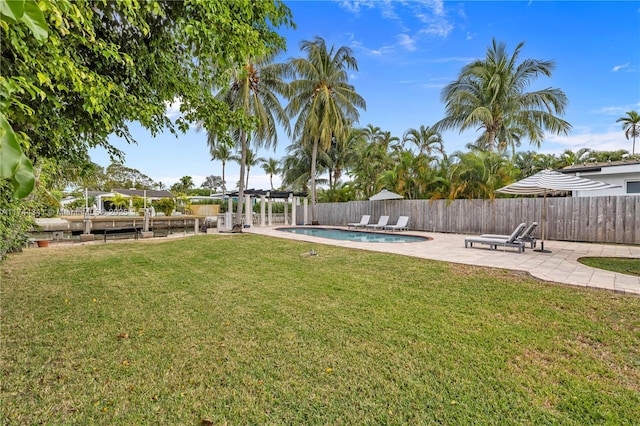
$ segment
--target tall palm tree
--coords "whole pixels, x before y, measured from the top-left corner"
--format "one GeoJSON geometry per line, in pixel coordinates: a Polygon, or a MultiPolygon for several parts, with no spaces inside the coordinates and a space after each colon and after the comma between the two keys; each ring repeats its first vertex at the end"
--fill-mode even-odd
{"type": "Polygon", "coordinates": [[[312,41],[304,40],[301,44],[301,50],[306,54],[306,58],[293,58],[289,62],[294,80],[290,84],[291,93],[290,102],[287,108],[290,117],[297,117],[293,133],[294,137],[300,137],[312,145],[311,172],[312,223],[317,223],[316,171],[318,151],[326,151],[331,145],[333,138],[345,138],[351,124],[357,122],[359,117],[358,108],[366,108],[365,101],[348,82],[348,70],[357,70],[357,61],[348,47],[333,48],[327,49],[325,41],[318,36],[312,41]]]}
{"type": "Polygon", "coordinates": [[[207,136],[207,142],[209,146],[212,160],[217,160],[221,161],[222,165],[222,187],[223,193],[226,193],[225,169],[227,161],[232,160],[233,156],[232,150],[230,146],[226,143],[216,143],[215,138],[212,138],[210,133],[207,136]]]}
{"type": "Polygon", "coordinates": [[[273,181],[273,175],[276,175],[280,173],[282,169],[280,167],[280,161],[273,158],[263,159],[262,160],[261,168],[269,175],[270,179],[270,187],[272,191],[274,190],[273,181]]]}
{"type": "Polygon", "coordinates": [[[278,95],[288,97],[288,86],[283,80],[287,68],[284,64],[272,63],[277,51],[263,58],[248,61],[241,67],[232,71],[232,76],[228,85],[219,92],[218,96],[226,102],[234,112],[240,112],[249,119],[247,125],[234,128],[232,139],[239,145],[240,159],[239,200],[236,213],[236,224],[241,223],[244,192],[245,188],[245,171],[249,139],[253,142],[254,147],[271,147],[277,145],[277,133],[276,124],[280,123],[286,131],[290,132],[288,116],[280,103],[278,95]]]}
{"type": "Polygon", "coordinates": [[[445,87],[441,95],[445,103],[446,117],[434,125],[437,131],[457,129],[461,132],[471,128],[485,129],[482,141],[488,151],[492,151],[498,146],[517,145],[521,137],[527,137],[534,146],[539,147],[545,130],[558,134],[567,134],[572,125],[553,114],[563,114],[567,103],[567,97],[560,89],[548,88],[531,92],[524,91],[536,77],[541,75],[550,76],[555,62],[527,59],[517,65],[517,60],[524,43],[519,43],[513,54],[509,56],[504,43],[497,43],[495,38],[487,51],[485,59],[472,62],[464,67],[456,80],[445,87]]]}
{"type": "Polygon", "coordinates": [[[623,126],[623,130],[625,131],[625,136],[627,140],[633,137],[632,155],[635,155],[635,147],[636,137],[640,136],[640,115],[635,111],[628,111],[626,117],[622,117],[616,120],[616,122],[621,122],[623,126]]]}
{"type": "Polygon", "coordinates": [[[431,156],[435,152],[442,154],[444,153],[444,147],[441,135],[432,127],[421,125],[419,129],[410,128],[403,134],[403,143],[409,142],[414,144],[418,149],[420,154],[431,156]]]}

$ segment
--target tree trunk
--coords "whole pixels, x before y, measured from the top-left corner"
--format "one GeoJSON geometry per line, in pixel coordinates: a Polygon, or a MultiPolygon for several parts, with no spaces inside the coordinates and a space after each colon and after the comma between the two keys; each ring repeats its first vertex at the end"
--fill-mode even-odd
{"type": "Polygon", "coordinates": [[[316,166],[318,146],[318,139],[315,137],[312,151],[311,166],[311,170],[310,174],[311,182],[312,216],[312,224],[317,224],[317,207],[316,184],[316,166]]]}
{"type": "Polygon", "coordinates": [[[247,149],[247,142],[246,133],[243,131],[241,134],[241,151],[240,172],[239,183],[238,200],[236,212],[236,216],[234,225],[238,224],[242,224],[242,216],[244,200],[244,190],[245,168],[247,149]]]}
{"type": "Polygon", "coordinates": [[[496,136],[496,132],[494,131],[489,131],[488,147],[487,147],[489,152],[493,152],[494,150],[494,145],[496,136]]]}
{"type": "Polygon", "coordinates": [[[223,195],[226,194],[226,189],[225,170],[225,163],[223,160],[222,165],[222,185],[223,195]]]}

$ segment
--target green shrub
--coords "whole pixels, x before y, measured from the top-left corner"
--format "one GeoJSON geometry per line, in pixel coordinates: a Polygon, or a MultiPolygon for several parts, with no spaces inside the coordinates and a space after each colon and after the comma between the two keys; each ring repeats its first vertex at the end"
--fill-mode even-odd
{"type": "Polygon", "coordinates": [[[34,225],[34,219],[27,214],[29,207],[26,203],[13,197],[13,188],[8,180],[3,180],[0,180],[0,260],[8,253],[21,251],[28,240],[29,236],[28,232],[34,225]]]}

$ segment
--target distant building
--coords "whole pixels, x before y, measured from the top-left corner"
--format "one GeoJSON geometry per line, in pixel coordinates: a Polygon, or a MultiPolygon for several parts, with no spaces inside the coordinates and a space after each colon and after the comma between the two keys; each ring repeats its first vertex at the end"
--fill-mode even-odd
{"type": "Polygon", "coordinates": [[[88,191],[87,194],[90,197],[95,197],[95,208],[98,214],[105,211],[105,203],[106,199],[111,198],[118,194],[128,198],[135,197],[146,197],[147,202],[158,200],[164,198],[176,198],[171,192],[164,190],[149,190],[127,189],[114,189],[109,192],[101,191],[88,191]]]}
{"type": "Polygon", "coordinates": [[[573,191],[572,196],[577,197],[606,196],[635,195],[640,197],[640,160],[624,160],[620,161],[593,163],[586,163],[573,165],[559,170],[560,172],[603,182],[619,186],[620,187],[603,190],[579,191],[573,191]]]}

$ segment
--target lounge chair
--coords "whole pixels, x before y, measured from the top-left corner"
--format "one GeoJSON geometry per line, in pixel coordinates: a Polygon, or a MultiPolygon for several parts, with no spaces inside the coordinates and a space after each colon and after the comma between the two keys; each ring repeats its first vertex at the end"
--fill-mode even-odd
{"type": "Polygon", "coordinates": [[[388,225],[384,226],[385,231],[386,230],[395,231],[408,230],[408,226],[409,218],[408,216],[399,216],[397,223],[394,225],[388,225]]]}
{"type": "Polygon", "coordinates": [[[363,215],[359,223],[348,223],[347,226],[349,228],[353,227],[354,228],[363,227],[363,228],[367,226],[365,225],[368,225],[370,219],[370,215],[363,215]]]}
{"type": "Polygon", "coordinates": [[[386,226],[388,222],[389,216],[380,216],[379,220],[377,224],[370,224],[366,225],[366,228],[377,229],[382,229],[386,226]]]}
{"type": "Polygon", "coordinates": [[[502,246],[507,247],[518,248],[518,252],[522,253],[525,249],[525,243],[517,239],[526,226],[526,223],[521,223],[508,238],[494,238],[472,237],[465,238],[465,248],[472,247],[474,243],[488,245],[490,249],[497,249],[497,246],[502,246]]]}
{"type": "MultiPolygon", "coordinates": [[[[535,248],[537,241],[533,236],[533,232],[536,228],[538,226],[538,222],[533,222],[524,229],[517,239],[525,243],[529,243],[531,249],[535,248]]],[[[493,238],[506,239],[510,237],[507,235],[487,234],[483,234],[479,236],[482,238],[493,238]]]]}

